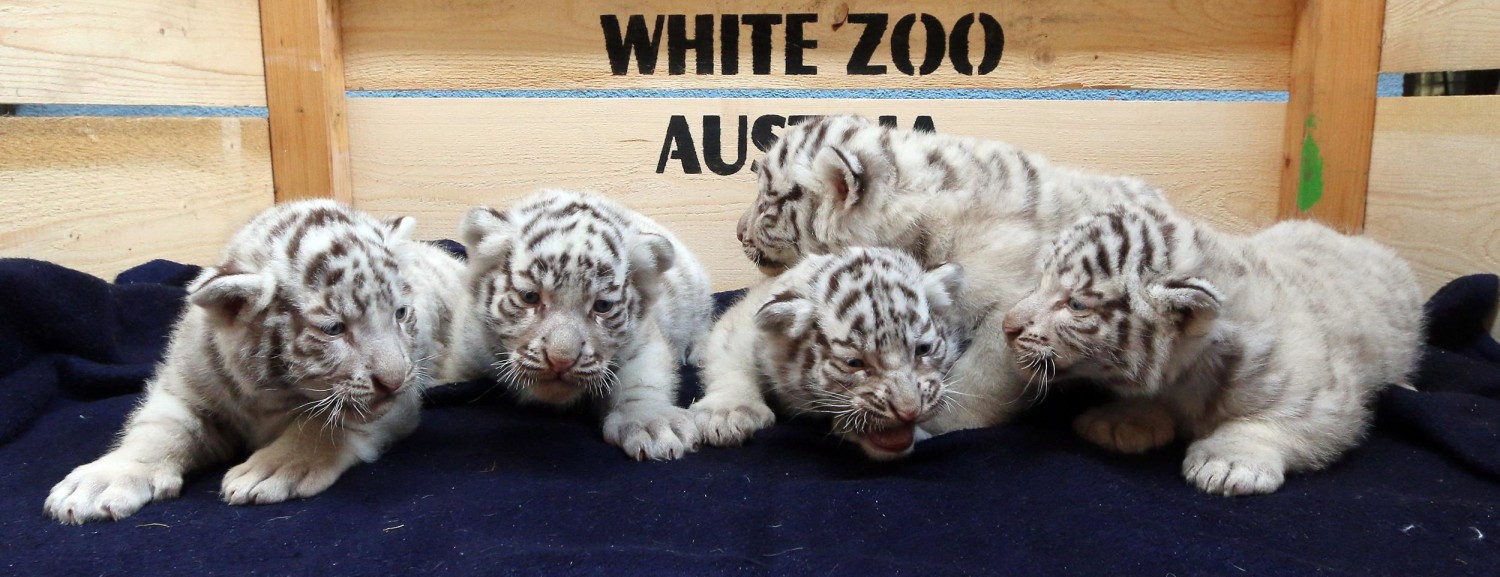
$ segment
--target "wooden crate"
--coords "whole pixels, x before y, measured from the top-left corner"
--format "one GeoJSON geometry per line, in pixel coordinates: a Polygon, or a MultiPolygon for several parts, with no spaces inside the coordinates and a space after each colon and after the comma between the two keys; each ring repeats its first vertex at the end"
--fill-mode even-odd
{"type": "MultiPolygon", "coordinates": [[[[48,260],[107,277],[131,265],[157,258],[199,263],[214,262],[234,229],[273,203],[268,123],[264,118],[121,118],[0,118],[0,196],[7,210],[0,212],[0,257],[21,256],[48,260]]],[[[264,106],[266,93],[256,0],[94,0],[86,1],[0,0],[0,104],[111,104],[201,106],[264,106]]]]}

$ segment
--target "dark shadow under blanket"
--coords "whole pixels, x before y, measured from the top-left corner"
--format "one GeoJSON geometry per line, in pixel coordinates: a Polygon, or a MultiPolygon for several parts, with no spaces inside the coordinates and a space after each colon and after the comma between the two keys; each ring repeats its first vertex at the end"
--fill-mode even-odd
{"type": "MultiPolygon", "coordinates": [[[[152,504],[124,521],[67,527],[43,516],[42,503],[52,484],[107,449],[160,354],[194,268],[157,261],[127,272],[113,284],[41,261],[0,260],[0,548],[0,572],[9,575],[387,575],[420,571],[440,575],[541,574],[598,575],[1005,575],[1496,575],[1500,564],[1500,349],[1480,324],[1496,302],[1497,278],[1489,275],[1461,278],[1437,294],[1429,305],[1431,335],[1416,392],[1392,388],[1380,397],[1377,424],[1368,442],[1326,472],[1291,476],[1282,490],[1270,496],[1230,499],[1199,494],[1179,477],[1182,443],[1139,457],[1113,456],[1073,436],[1068,421],[1089,398],[1057,394],[1014,425],[945,435],[921,444],[911,459],[893,464],[869,464],[816,423],[783,421],[741,449],[706,448],[678,462],[636,463],[605,443],[590,417],[519,407],[485,383],[434,389],[420,429],[375,464],[356,466],[322,496],[272,506],[230,507],[216,497],[224,466],[190,476],[180,498],[152,504]]],[[[685,398],[698,388],[690,375],[685,398]]]]}

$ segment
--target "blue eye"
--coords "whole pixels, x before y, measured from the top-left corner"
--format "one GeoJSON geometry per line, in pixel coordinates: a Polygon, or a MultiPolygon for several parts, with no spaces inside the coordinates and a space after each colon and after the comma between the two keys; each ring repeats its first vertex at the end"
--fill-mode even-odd
{"type": "Polygon", "coordinates": [[[847,366],[855,369],[862,368],[866,365],[863,360],[858,358],[849,358],[844,361],[847,366]]]}
{"type": "Polygon", "coordinates": [[[1076,298],[1070,298],[1067,304],[1068,308],[1076,312],[1082,312],[1087,310],[1088,308],[1085,304],[1076,298]]]}
{"type": "Polygon", "coordinates": [[[534,291],[527,291],[521,294],[521,298],[524,303],[530,305],[534,305],[540,302],[540,294],[534,291]]]}
{"type": "Polygon", "coordinates": [[[341,322],[336,321],[327,323],[319,327],[321,331],[330,336],[340,336],[345,332],[346,328],[345,324],[341,322]]]}
{"type": "Polygon", "coordinates": [[[396,319],[399,321],[403,321],[407,319],[410,313],[410,306],[402,306],[397,309],[396,314],[396,319]]]}
{"type": "Polygon", "coordinates": [[[917,357],[924,357],[930,354],[933,350],[933,345],[929,343],[919,343],[914,351],[917,357]]]}
{"type": "Polygon", "coordinates": [[[602,299],[600,300],[596,300],[593,305],[593,311],[600,314],[605,314],[611,311],[616,303],[602,299]]]}

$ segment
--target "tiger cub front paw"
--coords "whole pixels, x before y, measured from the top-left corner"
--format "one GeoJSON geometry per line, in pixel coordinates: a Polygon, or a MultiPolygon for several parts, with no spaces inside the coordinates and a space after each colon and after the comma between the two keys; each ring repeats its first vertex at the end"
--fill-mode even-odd
{"type": "Polygon", "coordinates": [[[604,421],[603,430],[606,441],[621,448],[630,457],[637,460],[672,460],[680,458],[697,449],[699,436],[691,414],[683,408],[668,405],[618,409],[610,413],[604,421]]]}
{"type": "Polygon", "coordinates": [[[347,467],[341,465],[338,459],[328,455],[302,454],[273,444],[256,452],[245,462],[230,469],[223,479],[220,495],[225,502],[234,505],[279,503],[290,499],[310,497],[324,491],[333,484],[347,467]]]}
{"type": "Polygon", "coordinates": [[[747,401],[732,399],[705,397],[692,405],[691,411],[701,439],[708,444],[716,446],[732,446],[741,445],[758,431],[774,424],[775,416],[771,409],[761,400],[747,401]]]}
{"type": "Polygon", "coordinates": [[[1077,433],[1086,440],[1109,450],[1129,454],[1139,454],[1170,443],[1175,435],[1174,421],[1168,411],[1159,405],[1141,400],[1124,400],[1088,410],[1074,420],[1074,426],[1077,433]]]}
{"type": "Polygon", "coordinates": [[[1193,443],[1188,449],[1182,469],[1185,478],[1204,493],[1229,497],[1275,493],[1283,484],[1286,466],[1283,458],[1274,450],[1246,439],[1212,437],[1193,443]]]}
{"type": "Polygon", "coordinates": [[[64,523],[77,524],[94,521],[117,520],[130,516],[152,500],[176,497],[180,491],[183,480],[180,474],[171,470],[134,461],[102,459],[77,468],[52,489],[43,507],[48,515],[64,523]]]}

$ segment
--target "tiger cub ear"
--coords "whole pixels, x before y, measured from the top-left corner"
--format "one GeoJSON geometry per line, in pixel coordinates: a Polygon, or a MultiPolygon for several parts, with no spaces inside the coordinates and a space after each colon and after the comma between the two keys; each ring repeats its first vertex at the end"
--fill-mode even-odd
{"type": "Polygon", "coordinates": [[[503,257],[510,247],[509,241],[515,233],[515,228],[505,214],[484,205],[469,210],[461,221],[459,232],[460,239],[471,259],[488,258],[498,259],[503,257]]]}
{"type": "Polygon", "coordinates": [[[956,263],[946,263],[929,270],[923,275],[921,282],[928,305],[935,311],[941,313],[951,308],[965,285],[965,276],[962,266],[956,263]]]}
{"type": "Polygon", "coordinates": [[[670,241],[659,235],[642,233],[637,235],[631,244],[628,255],[631,278],[636,287],[652,295],[656,292],[656,288],[660,283],[661,276],[673,266],[675,261],[675,250],[670,241]]]}
{"type": "Polygon", "coordinates": [[[865,192],[864,184],[867,180],[867,165],[856,153],[839,146],[829,146],[819,151],[812,164],[812,169],[815,177],[823,188],[831,193],[837,206],[847,209],[854,207],[860,200],[865,192]]]}
{"type": "Polygon", "coordinates": [[[408,240],[412,231],[417,223],[414,217],[404,215],[402,216],[390,217],[382,220],[382,226],[385,230],[387,239],[393,241],[404,240],[408,240]]]}
{"type": "Polygon", "coordinates": [[[1196,338],[1206,336],[1219,315],[1223,298],[1221,293],[1209,282],[1199,277],[1169,279],[1153,284],[1148,288],[1148,293],[1163,313],[1177,317],[1181,328],[1187,336],[1196,338]]]}
{"type": "Polygon", "coordinates": [[[275,283],[272,275],[253,273],[239,273],[214,267],[206,268],[188,287],[190,303],[203,308],[222,321],[231,323],[238,318],[252,316],[266,309],[275,294],[275,283]]]}
{"type": "Polygon", "coordinates": [[[762,330],[791,339],[801,339],[812,327],[814,320],[814,306],[806,299],[791,290],[773,295],[755,314],[756,325],[762,330]]]}

